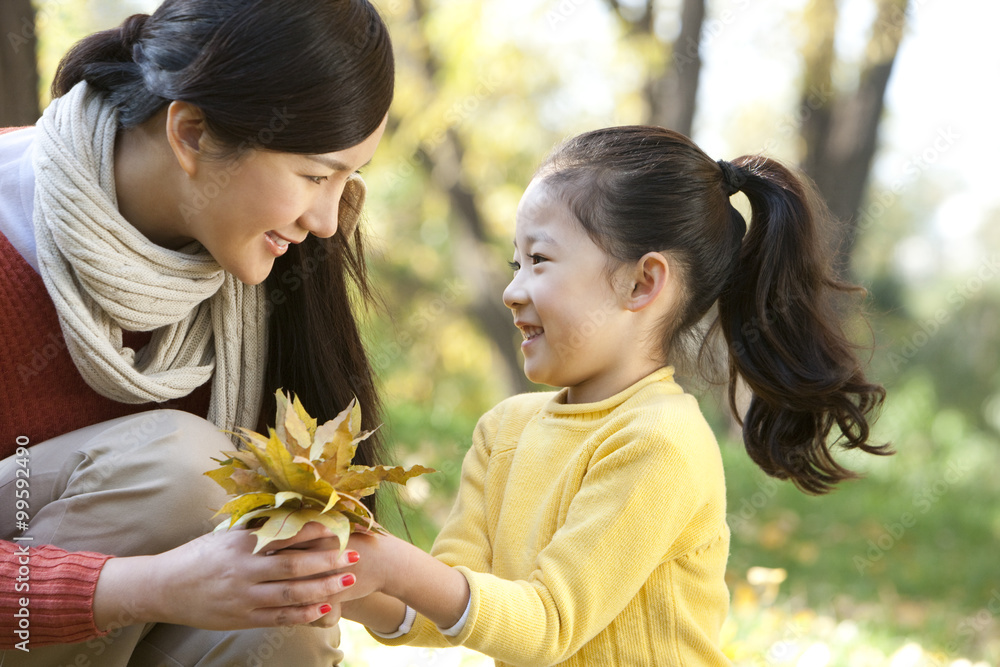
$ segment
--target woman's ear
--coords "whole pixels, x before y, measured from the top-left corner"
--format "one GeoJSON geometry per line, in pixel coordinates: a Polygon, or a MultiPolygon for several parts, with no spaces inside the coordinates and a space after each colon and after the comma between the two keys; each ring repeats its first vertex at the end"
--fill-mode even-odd
{"type": "Polygon", "coordinates": [[[665,256],[659,252],[649,252],[642,256],[634,266],[633,273],[631,277],[631,292],[628,297],[627,309],[634,312],[640,311],[658,302],[664,298],[672,298],[675,292],[673,288],[674,276],[670,269],[670,265],[665,256]]]}
{"type": "Polygon", "coordinates": [[[166,117],[166,133],[169,144],[181,168],[190,176],[194,176],[197,172],[201,155],[202,143],[206,139],[204,115],[200,108],[187,102],[175,100],[169,104],[166,117]]]}

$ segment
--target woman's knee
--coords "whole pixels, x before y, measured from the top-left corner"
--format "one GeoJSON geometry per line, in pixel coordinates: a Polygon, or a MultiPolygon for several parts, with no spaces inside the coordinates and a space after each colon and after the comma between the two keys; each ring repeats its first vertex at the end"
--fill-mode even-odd
{"type": "Polygon", "coordinates": [[[120,513],[128,507],[146,524],[156,526],[156,549],[166,549],[209,531],[218,523],[212,516],[226,501],[225,491],[203,473],[218,466],[212,457],[220,458],[222,451],[235,449],[234,444],[215,426],[200,417],[176,410],[160,410],[142,413],[110,422],[78,450],[86,458],[70,473],[63,497],[79,511],[106,519],[110,512],[122,526],[133,520],[120,513]]]}
{"type": "Polygon", "coordinates": [[[198,477],[214,466],[212,459],[222,457],[222,452],[236,450],[236,445],[221,429],[205,419],[193,414],[176,410],[157,410],[135,416],[134,421],[123,425],[122,441],[127,448],[139,448],[149,450],[147,455],[160,459],[159,469],[170,476],[189,477],[198,477]]]}

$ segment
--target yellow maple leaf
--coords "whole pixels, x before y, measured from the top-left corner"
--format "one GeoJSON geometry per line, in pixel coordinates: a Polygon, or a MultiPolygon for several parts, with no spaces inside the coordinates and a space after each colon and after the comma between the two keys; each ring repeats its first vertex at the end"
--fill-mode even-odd
{"type": "Polygon", "coordinates": [[[361,466],[351,464],[359,444],[375,431],[361,431],[361,410],[356,398],[335,418],[321,425],[308,414],[297,397],[287,396],[279,389],[276,393],[276,425],[267,436],[245,429],[239,435],[245,449],[235,452],[222,452],[228,459],[214,459],[221,467],[205,473],[234,497],[216,513],[231,515],[216,530],[251,526],[257,538],[254,554],[271,542],[292,537],[309,521],[317,521],[329,527],[339,539],[341,549],[345,549],[351,532],[385,532],[361,500],[375,491],[382,482],[404,484],[413,477],[435,471],[419,465],[406,469],[396,466],[361,466]]]}

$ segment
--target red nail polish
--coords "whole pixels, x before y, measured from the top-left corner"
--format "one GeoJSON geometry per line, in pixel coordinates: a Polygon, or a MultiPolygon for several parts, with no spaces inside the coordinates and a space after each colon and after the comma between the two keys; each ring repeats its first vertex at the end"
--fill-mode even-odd
{"type": "Polygon", "coordinates": [[[326,614],[332,611],[332,606],[328,604],[325,604],[320,607],[320,610],[321,614],[326,614]]]}
{"type": "Polygon", "coordinates": [[[350,551],[347,555],[348,561],[353,564],[358,562],[360,558],[360,554],[355,551],[350,551]]]}
{"type": "Polygon", "coordinates": [[[356,580],[353,574],[348,573],[344,575],[341,579],[341,584],[346,587],[354,584],[356,580]]]}

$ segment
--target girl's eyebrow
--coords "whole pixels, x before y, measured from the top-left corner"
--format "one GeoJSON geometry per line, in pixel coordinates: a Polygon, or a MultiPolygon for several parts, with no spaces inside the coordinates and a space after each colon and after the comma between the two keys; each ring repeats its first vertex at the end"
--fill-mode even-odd
{"type": "MultiPolygon", "coordinates": [[[[553,245],[558,245],[557,241],[550,235],[545,232],[538,232],[527,235],[525,240],[529,246],[536,243],[547,243],[553,245]]],[[[513,243],[515,248],[517,248],[516,238],[513,243]]]]}

